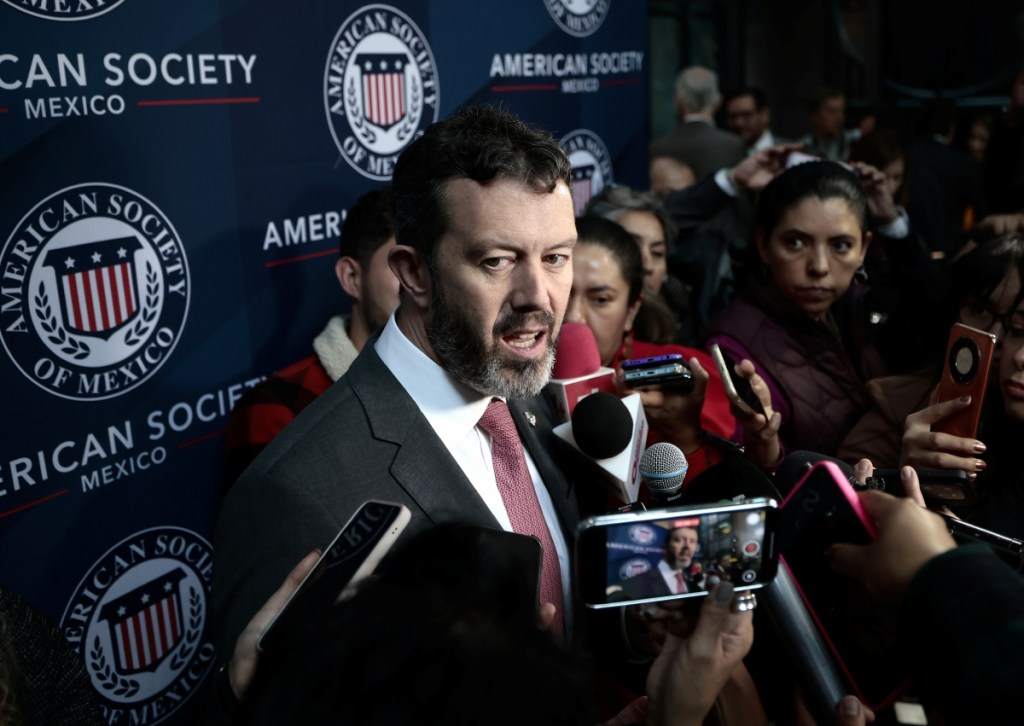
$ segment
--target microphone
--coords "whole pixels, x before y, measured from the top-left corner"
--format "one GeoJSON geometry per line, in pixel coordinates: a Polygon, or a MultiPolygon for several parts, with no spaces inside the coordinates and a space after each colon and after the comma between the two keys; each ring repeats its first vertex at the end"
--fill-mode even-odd
{"type": "Polygon", "coordinates": [[[837,724],[836,712],[839,702],[849,690],[837,664],[800,595],[791,574],[783,561],[780,565],[774,579],[758,592],[759,602],[763,604],[781,639],[791,656],[791,660],[798,673],[806,699],[806,703],[817,724],[837,724]]]}
{"type": "Polygon", "coordinates": [[[556,348],[556,353],[552,376],[544,390],[554,406],[561,422],[569,422],[578,403],[591,394],[601,391],[616,394],[615,373],[613,369],[601,366],[600,354],[592,330],[587,324],[567,322],[562,325],[556,348]]]}
{"type": "Polygon", "coordinates": [[[554,434],[592,468],[598,480],[607,487],[612,494],[625,503],[631,503],[637,500],[640,484],[639,464],[647,439],[649,428],[639,394],[633,393],[621,399],[609,392],[599,391],[585,397],[576,404],[570,421],[560,424],[553,429],[554,434]]]}
{"type": "Polygon", "coordinates": [[[682,497],[682,487],[688,468],[688,463],[682,451],[672,443],[660,442],[654,444],[644,452],[639,465],[641,479],[647,484],[652,507],[665,507],[681,503],[682,497]]]}

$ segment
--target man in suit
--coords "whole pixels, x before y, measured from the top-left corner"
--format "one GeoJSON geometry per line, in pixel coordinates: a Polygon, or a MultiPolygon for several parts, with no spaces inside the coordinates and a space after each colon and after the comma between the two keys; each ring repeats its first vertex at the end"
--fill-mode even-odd
{"type": "Polygon", "coordinates": [[[775,136],[770,128],[771,112],[765,92],[757,87],[745,86],[736,89],[726,95],[724,105],[727,127],[744,142],[750,154],[756,153],[785,142],[785,140],[775,136]]]}
{"type": "Polygon", "coordinates": [[[400,304],[380,333],[370,339],[344,376],[310,404],[250,465],[227,495],[217,524],[214,551],[214,630],[221,660],[227,657],[238,634],[298,561],[313,548],[324,548],[362,502],[371,498],[402,503],[413,513],[403,538],[445,521],[518,531],[519,506],[529,507],[545,550],[541,588],[560,586],[561,593],[551,598],[556,626],[571,634],[568,542],[580,514],[573,489],[553,459],[555,414],[540,392],[550,376],[556,342],[572,283],[571,253],[576,237],[568,158],[553,138],[494,108],[466,108],[430,128],[399,157],[392,179],[392,213],[397,242],[388,259],[401,284],[400,304]],[[495,398],[506,401],[519,457],[522,504],[507,505],[498,442],[500,435],[484,425],[495,398]]]}
{"type": "Polygon", "coordinates": [[[629,599],[650,598],[690,592],[703,589],[695,577],[693,561],[698,548],[699,537],[696,527],[684,520],[679,520],[669,532],[664,543],[664,554],[658,565],[641,574],[623,581],[623,596],[629,599]]]}
{"type": "Polygon", "coordinates": [[[671,156],[688,165],[693,172],[695,179],[699,181],[721,169],[737,165],[746,155],[746,146],[736,135],[717,128],[714,121],[714,116],[721,102],[717,74],[712,70],[699,66],[691,66],[682,70],[677,77],[675,89],[675,104],[681,123],[677,128],[652,142],[650,148],[650,157],[671,156]]]}

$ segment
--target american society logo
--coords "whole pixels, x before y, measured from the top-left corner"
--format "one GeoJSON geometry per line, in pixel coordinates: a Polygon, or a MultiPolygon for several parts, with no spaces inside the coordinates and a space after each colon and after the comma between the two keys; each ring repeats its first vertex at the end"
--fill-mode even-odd
{"type": "Polygon", "coordinates": [[[544,0],[544,4],[551,16],[563,31],[575,37],[586,37],[592,34],[600,27],[608,13],[611,0],[544,0]]]}
{"type": "Polygon", "coordinates": [[[80,655],[99,694],[109,724],[155,724],[174,713],[205,678],[214,660],[214,648],[206,636],[207,612],[212,564],[211,544],[190,530],[176,527],[158,527],[137,532],[118,543],[97,560],[78,585],[60,621],[61,630],[80,655]]]}
{"type": "Polygon", "coordinates": [[[325,73],[325,99],[328,122],[334,140],[346,161],[361,174],[373,180],[389,180],[399,153],[439,117],[439,93],[437,67],[425,36],[406,14],[388,5],[367,5],[347,18],[333,40],[325,73]]]}
{"type": "Polygon", "coordinates": [[[613,171],[609,152],[603,141],[592,131],[585,129],[578,129],[568,133],[561,139],[560,144],[565,151],[572,167],[572,179],[575,213],[581,215],[586,204],[606,186],[613,182],[613,171]]]}
{"type": "Polygon", "coordinates": [[[30,381],[56,396],[78,400],[100,400],[118,396],[142,384],[164,364],[178,341],[187,316],[190,286],[185,250],[169,219],[150,201],[132,190],[112,184],[88,183],[62,189],[33,207],[11,232],[0,254],[0,341],[13,362],[30,381]]]}
{"type": "Polygon", "coordinates": [[[123,0],[2,0],[7,4],[28,14],[51,20],[71,21],[88,20],[104,14],[123,2],[123,0]]]}

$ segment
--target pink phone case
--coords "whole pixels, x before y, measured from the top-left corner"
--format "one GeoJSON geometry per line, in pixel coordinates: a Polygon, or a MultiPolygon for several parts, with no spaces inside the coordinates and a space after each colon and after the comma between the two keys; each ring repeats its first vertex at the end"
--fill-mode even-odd
{"type": "MultiPolygon", "coordinates": [[[[880,675],[885,667],[893,667],[892,659],[887,663],[879,656],[879,668],[864,666],[872,657],[851,653],[847,632],[833,633],[819,609],[829,606],[823,601],[817,601],[809,591],[812,586],[820,586],[818,579],[808,583],[809,573],[796,570],[787,559],[785,550],[803,547],[791,559],[807,556],[807,545],[811,543],[795,539],[790,546],[780,548],[780,562],[786,568],[811,616],[857,697],[872,709],[878,711],[891,705],[910,685],[910,677],[894,669],[880,675]],[[861,680],[865,673],[884,678],[884,685],[873,684],[868,689],[861,680]],[[862,658],[858,669],[851,659],[862,658]],[[842,649],[837,640],[848,644],[842,649]]],[[[798,528],[810,522],[813,517],[820,516],[832,506],[853,514],[864,542],[877,538],[877,531],[855,491],[839,467],[832,462],[822,461],[815,465],[797,484],[784,500],[780,510],[791,515],[797,509],[794,519],[786,519],[787,526],[796,521],[798,528]]],[[[825,543],[814,542],[811,546],[823,553],[825,543]]]]}

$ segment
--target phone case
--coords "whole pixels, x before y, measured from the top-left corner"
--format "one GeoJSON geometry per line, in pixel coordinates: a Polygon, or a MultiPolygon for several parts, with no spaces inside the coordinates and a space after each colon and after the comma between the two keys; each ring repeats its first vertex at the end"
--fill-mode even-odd
{"type": "Polygon", "coordinates": [[[669,353],[656,356],[623,361],[621,365],[624,371],[652,366],[657,367],[663,364],[670,363],[681,363],[685,364],[685,356],[679,353],[669,353]]]}
{"type": "Polygon", "coordinates": [[[352,515],[284,605],[267,625],[257,641],[257,650],[262,651],[275,649],[288,630],[308,614],[327,608],[339,599],[347,588],[373,572],[376,566],[396,541],[411,519],[411,512],[405,505],[369,499],[352,515]]]}
{"type": "Polygon", "coordinates": [[[823,461],[812,467],[785,499],[780,509],[779,562],[793,578],[800,596],[855,694],[861,701],[877,711],[888,706],[910,687],[910,677],[903,667],[896,638],[898,619],[896,611],[877,602],[858,581],[833,572],[824,554],[829,545],[838,542],[869,544],[876,536],[876,530],[850,483],[834,463],[823,461]]]}
{"type": "Polygon", "coordinates": [[[942,402],[968,395],[973,399],[968,407],[949,416],[932,426],[933,430],[966,438],[976,438],[990,369],[996,343],[996,335],[956,322],[951,329],[942,375],[938,387],[936,402],[942,402]]]}
{"type": "Polygon", "coordinates": [[[718,370],[728,397],[739,409],[749,414],[758,413],[765,416],[764,409],[746,380],[742,379],[747,387],[747,396],[742,396],[737,387],[737,376],[732,367],[731,362],[727,360],[725,354],[717,344],[711,344],[710,349],[710,354],[715,363],[718,370]]]}

